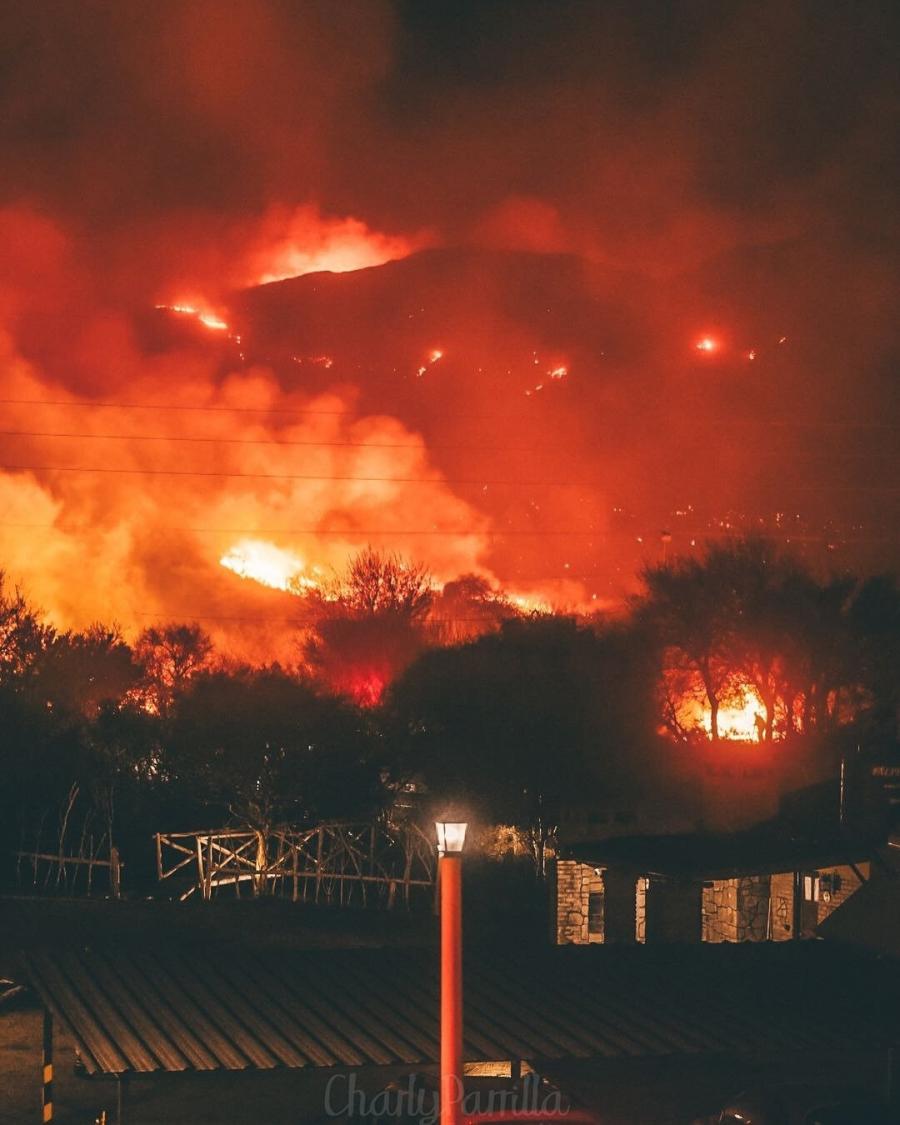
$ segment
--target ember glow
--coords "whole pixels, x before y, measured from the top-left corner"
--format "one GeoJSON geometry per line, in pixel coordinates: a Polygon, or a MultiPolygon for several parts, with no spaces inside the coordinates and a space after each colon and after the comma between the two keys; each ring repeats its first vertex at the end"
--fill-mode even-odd
{"type": "Polygon", "coordinates": [[[437,348],[430,350],[424,363],[419,366],[416,373],[419,378],[425,375],[429,368],[441,360],[444,356],[444,350],[437,348]]]}
{"type": "Polygon", "coordinates": [[[711,354],[716,352],[720,349],[720,344],[718,340],[711,336],[703,336],[696,342],[695,347],[699,352],[706,354],[711,354]]]}

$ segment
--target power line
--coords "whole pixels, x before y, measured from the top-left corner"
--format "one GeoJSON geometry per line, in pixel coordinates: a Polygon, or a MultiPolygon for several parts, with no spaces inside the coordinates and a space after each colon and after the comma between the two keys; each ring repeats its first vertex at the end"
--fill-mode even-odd
{"type": "MultiPolygon", "coordinates": [[[[608,533],[602,531],[551,529],[517,529],[490,531],[474,530],[470,527],[457,529],[368,529],[346,528],[342,529],[314,528],[215,528],[166,525],[166,530],[177,532],[211,534],[285,536],[314,535],[321,537],[398,536],[431,536],[464,537],[475,535],[487,537],[502,536],[600,536],[608,533]]],[[[0,527],[24,529],[60,529],[54,523],[24,523],[0,521],[0,527]]]]}
{"type": "MultiPolygon", "coordinates": [[[[660,532],[647,532],[640,527],[633,529],[610,528],[593,530],[577,529],[509,529],[475,530],[471,528],[447,529],[346,528],[342,529],[315,528],[201,527],[163,525],[166,531],[189,534],[209,534],[282,537],[315,536],[321,539],[353,539],[363,537],[461,537],[476,536],[489,539],[513,537],[542,538],[582,538],[643,540],[643,546],[652,546],[658,541],[660,532]]],[[[762,529],[680,528],[669,532],[676,541],[691,538],[701,539],[738,538],[758,534],[763,538],[797,542],[837,543],[843,546],[848,545],[900,542],[900,535],[843,537],[839,535],[817,535],[773,529],[762,529]]],[[[0,521],[0,528],[27,530],[66,530],[53,523],[35,523],[0,521]]]]}
{"type": "MultiPolygon", "coordinates": [[[[270,446],[278,448],[349,448],[399,450],[406,449],[424,451],[443,450],[478,452],[531,453],[549,453],[558,452],[565,447],[557,445],[510,446],[481,444],[450,444],[426,442],[381,442],[334,440],[299,440],[271,438],[237,438],[195,435],[159,435],[13,430],[0,430],[0,437],[15,438],[94,440],[248,446],[270,446]]],[[[863,452],[825,450],[821,451],[791,451],[765,450],[756,455],[768,459],[848,459],[889,458],[900,461],[900,454],[895,450],[877,450],[869,449],[863,452]]]]}
{"type": "Polygon", "coordinates": [[[482,486],[492,485],[499,486],[601,487],[600,482],[592,481],[553,481],[503,480],[480,478],[456,478],[440,476],[428,477],[404,477],[241,472],[98,466],[68,466],[9,464],[0,464],[0,471],[11,472],[58,472],[96,474],[239,479],[296,480],[322,482],[437,484],[448,484],[482,486]]]}
{"type": "Polygon", "coordinates": [[[286,409],[271,407],[234,407],[215,405],[188,405],[168,403],[148,403],[101,401],[70,399],[66,400],[0,398],[1,405],[48,406],[99,409],[111,409],[186,412],[299,416],[360,416],[359,410],[351,409],[286,409]]]}
{"type": "MultiPolygon", "coordinates": [[[[570,481],[475,478],[433,477],[406,477],[243,472],[98,466],[76,466],[9,464],[0,464],[0,472],[54,472],[91,474],[233,479],[295,480],[317,482],[444,484],[473,486],[606,488],[607,484],[598,480],[570,481]]],[[[900,493],[900,487],[889,485],[858,485],[843,483],[820,482],[808,485],[792,485],[793,490],[801,492],[828,490],[851,492],[900,493]]]]}
{"type": "MultiPolygon", "coordinates": [[[[153,435],[8,430],[0,430],[0,437],[62,438],[84,440],[118,440],[140,442],[170,442],[285,447],[339,447],[425,450],[425,442],[394,443],[336,440],[317,441],[218,437],[187,435],[153,435]]],[[[523,446],[447,445],[428,442],[427,449],[484,450],[500,452],[516,452],[551,451],[555,447],[523,446]]]]}
{"type": "MultiPolygon", "coordinates": [[[[167,412],[189,412],[288,416],[367,417],[379,416],[380,411],[363,411],[353,408],[334,409],[258,407],[163,403],[122,402],[78,399],[48,399],[0,398],[0,405],[44,406],[101,409],[141,410],[167,412]]],[[[777,428],[782,429],[838,429],[895,430],[900,429],[899,423],[854,420],[768,419],[743,419],[730,417],[727,422],[729,426],[777,428]]],[[[508,413],[487,414],[479,412],[439,410],[442,417],[446,416],[506,420],[508,413]]],[[[710,419],[709,426],[721,427],[721,419],[710,419]]],[[[526,403],[516,403],[524,410],[530,409],[526,403]]]]}

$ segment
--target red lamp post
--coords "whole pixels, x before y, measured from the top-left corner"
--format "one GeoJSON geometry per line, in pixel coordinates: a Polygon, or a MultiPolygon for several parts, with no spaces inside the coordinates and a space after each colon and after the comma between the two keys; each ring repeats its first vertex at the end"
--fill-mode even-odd
{"type": "Polygon", "coordinates": [[[462,973],[462,852],[467,827],[466,823],[439,821],[436,825],[439,855],[441,955],[440,1044],[440,1125],[460,1125],[462,1117],[463,1084],[462,973]]]}

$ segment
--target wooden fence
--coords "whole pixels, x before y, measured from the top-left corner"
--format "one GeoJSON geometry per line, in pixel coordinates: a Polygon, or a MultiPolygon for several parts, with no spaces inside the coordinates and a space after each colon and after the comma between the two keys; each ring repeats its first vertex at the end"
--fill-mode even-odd
{"type": "Polygon", "coordinates": [[[347,824],[329,823],[307,829],[275,828],[265,831],[250,829],[226,829],[156,834],[157,873],[160,882],[181,873],[190,877],[190,884],[179,897],[182,901],[197,893],[207,901],[222,887],[231,887],[239,898],[244,885],[253,896],[289,894],[292,900],[343,905],[377,903],[392,908],[400,898],[407,907],[415,890],[433,890],[435,879],[435,847],[416,824],[347,824]]]}
{"type": "Polygon", "coordinates": [[[117,848],[112,847],[106,857],[91,853],[74,856],[58,852],[39,852],[15,851],[17,884],[21,886],[29,882],[32,890],[45,892],[49,891],[80,892],[90,895],[94,889],[94,877],[97,870],[106,875],[106,891],[115,898],[121,897],[121,878],[124,865],[120,859],[117,848]]]}

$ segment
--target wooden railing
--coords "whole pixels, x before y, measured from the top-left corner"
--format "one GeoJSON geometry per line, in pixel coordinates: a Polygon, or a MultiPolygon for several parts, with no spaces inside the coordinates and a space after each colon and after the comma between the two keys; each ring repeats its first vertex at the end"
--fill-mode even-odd
{"type": "Polygon", "coordinates": [[[325,824],[306,829],[282,827],[263,830],[243,828],[156,834],[157,874],[160,882],[184,872],[192,881],[179,897],[182,901],[195,894],[209,901],[220,887],[231,887],[239,898],[242,885],[249,888],[253,896],[280,894],[296,900],[347,905],[354,901],[364,905],[375,899],[390,909],[400,897],[407,906],[415,888],[433,889],[435,878],[434,846],[416,824],[325,824]]]}
{"type": "Polygon", "coordinates": [[[117,848],[111,847],[107,858],[96,854],[68,855],[63,853],[15,851],[17,881],[21,887],[30,870],[32,889],[42,891],[63,889],[72,892],[81,890],[90,895],[94,887],[94,872],[98,869],[107,873],[107,890],[115,898],[121,897],[121,882],[124,865],[120,859],[117,848]],[[83,873],[85,883],[80,887],[78,880],[83,873]]]}

